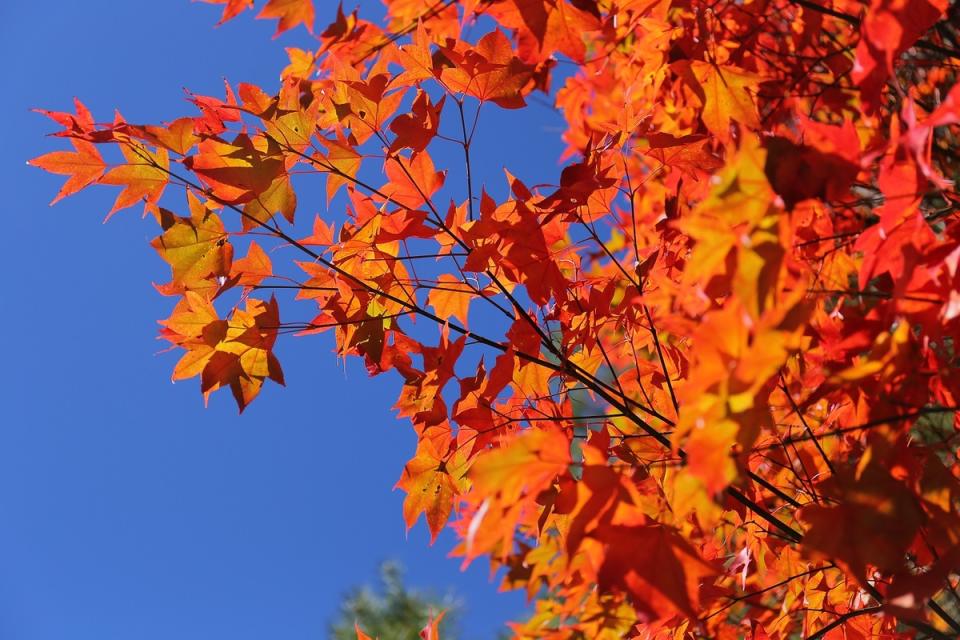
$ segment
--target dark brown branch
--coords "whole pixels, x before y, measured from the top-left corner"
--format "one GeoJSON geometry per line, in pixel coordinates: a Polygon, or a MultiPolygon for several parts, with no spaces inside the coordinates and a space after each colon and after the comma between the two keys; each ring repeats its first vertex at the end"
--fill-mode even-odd
{"type": "Polygon", "coordinates": [[[896,416],[890,416],[873,420],[854,426],[834,428],[827,432],[810,436],[802,436],[794,438],[786,438],[777,443],[754,448],[752,452],[758,453],[778,448],[784,443],[804,442],[816,439],[821,439],[829,437],[840,437],[848,433],[869,429],[884,425],[920,417],[925,415],[943,413],[952,413],[958,411],[958,407],[928,407],[896,416]]]}
{"type": "Polygon", "coordinates": [[[816,12],[836,18],[845,22],[855,28],[859,28],[861,23],[860,19],[855,16],[842,12],[833,9],[819,4],[810,0],[789,0],[791,3],[816,12]]]}
{"type": "Polygon", "coordinates": [[[783,375],[781,371],[780,376],[781,389],[789,401],[794,412],[798,417],[802,424],[806,432],[811,438],[821,457],[830,471],[832,475],[836,475],[836,470],[826,454],[819,441],[814,435],[801,410],[788,389],[783,375]]]}
{"type": "Polygon", "coordinates": [[[758,590],[738,596],[729,598],[729,602],[719,609],[702,618],[701,621],[705,621],[727,610],[735,605],[739,602],[758,596],[777,588],[788,584],[794,580],[803,577],[834,568],[836,566],[831,564],[823,567],[817,567],[788,577],[774,584],[758,590]]]}

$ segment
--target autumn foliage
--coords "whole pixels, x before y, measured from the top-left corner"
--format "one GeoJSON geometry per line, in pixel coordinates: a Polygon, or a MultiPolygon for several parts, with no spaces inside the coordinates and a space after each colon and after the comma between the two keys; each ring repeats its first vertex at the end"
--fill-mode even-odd
{"type": "MultiPolygon", "coordinates": [[[[152,247],[171,268],[170,281],[156,286],[173,307],[160,332],[181,353],[173,378],[199,378],[204,397],[228,386],[242,410],[270,380],[284,383],[274,344],[289,334],[333,333],[337,355],[361,357],[371,376],[391,371],[401,385],[396,410],[415,430],[419,445],[400,476],[407,526],[424,517],[433,535],[450,525],[465,563],[486,556],[502,571],[504,588],[523,589],[536,601],[533,616],[512,626],[520,638],[953,638],[960,632],[960,474],[957,408],[960,395],[960,144],[960,5],[942,0],[387,0],[383,25],[340,9],[320,28],[311,0],[270,0],[256,9],[282,32],[301,25],[316,35],[315,49],[291,49],[279,86],[226,85],[224,97],[190,95],[195,112],[159,125],[97,121],[78,100],[75,113],[47,112],[72,148],[41,155],[32,164],[68,177],[56,200],[96,183],[121,188],[110,214],[137,204],[159,225],[152,247]],[[500,184],[477,184],[470,145],[483,130],[485,112],[525,108],[533,98],[551,101],[565,120],[563,168],[550,185],[525,185],[508,166],[500,184]],[[308,221],[294,187],[309,179],[325,186],[326,199],[349,204],[308,221]],[[116,161],[103,159],[103,146],[117,147],[116,161]]],[[[207,0],[224,5],[224,22],[253,7],[254,0],[207,0]]]]}

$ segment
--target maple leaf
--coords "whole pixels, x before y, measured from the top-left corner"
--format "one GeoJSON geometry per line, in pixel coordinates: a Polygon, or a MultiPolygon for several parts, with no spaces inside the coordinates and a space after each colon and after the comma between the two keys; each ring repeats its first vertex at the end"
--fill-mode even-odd
{"type": "Polygon", "coordinates": [[[598,579],[602,586],[616,586],[628,592],[637,607],[648,612],[653,619],[671,617],[678,612],[694,617],[699,609],[699,595],[702,581],[718,574],[715,567],[704,561],[697,552],[674,531],[660,525],[638,526],[611,525],[600,528],[592,535],[608,546],[608,551],[599,570],[598,579]]]}
{"type": "Polygon", "coordinates": [[[161,209],[161,225],[165,231],[150,244],[172,268],[172,282],[156,287],[165,295],[181,294],[188,290],[210,296],[220,287],[220,280],[230,273],[233,249],[220,217],[200,202],[192,193],[188,192],[188,201],[191,217],[178,217],[168,211],[161,209]]]}
{"type": "Polygon", "coordinates": [[[254,7],[254,0],[201,0],[204,2],[212,4],[222,4],[226,5],[220,19],[217,24],[218,26],[232,19],[247,9],[254,7]]]}
{"type": "Polygon", "coordinates": [[[390,129],[397,135],[390,147],[390,151],[394,153],[404,148],[409,148],[416,152],[423,151],[438,132],[439,126],[439,118],[445,100],[445,96],[436,104],[432,104],[427,93],[419,91],[409,114],[402,114],[393,119],[390,124],[390,129]]]}
{"type": "Polygon", "coordinates": [[[945,0],[909,0],[905,2],[891,2],[887,0],[872,0],[861,25],[862,36],[856,50],[856,59],[853,71],[853,78],[862,87],[866,104],[870,110],[877,108],[883,84],[893,71],[894,64],[898,57],[916,42],[942,15],[948,4],[945,0]]]}
{"type": "Polygon", "coordinates": [[[265,121],[266,131],[270,139],[281,142],[286,148],[291,148],[300,153],[304,153],[310,146],[316,125],[318,107],[315,102],[310,108],[287,111],[278,111],[274,118],[265,121]]]}
{"type": "Polygon", "coordinates": [[[755,104],[751,93],[756,91],[759,81],[756,75],[732,66],[721,66],[695,60],[691,66],[702,96],[703,110],[700,117],[706,128],[720,140],[726,142],[730,140],[730,123],[734,121],[752,129],[759,129],[760,123],[755,104]]]}
{"type": "Polygon", "coordinates": [[[404,96],[404,91],[390,91],[388,74],[378,73],[365,80],[345,80],[336,83],[337,95],[334,101],[336,113],[343,126],[349,128],[352,135],[360,144],[383,129],[385,123],[393,114],[399,106],[404,96]]]}
{"type": "Polygon", "coordinates": [[[846,469],[822,488],[830,496],[836,496],[839,500],[835,506],[810,505],[800,512],[801,516],[810,526],[805,538],[805,547],[812,557],[827,557],[841,561],[864,585],[869,577],[868,566],[886,570],[895,570],[902,566],[906,551],[924,520],[923,514],[912,492],[877,463],[865,460],[864,468],[856,471],[846,469]]]}
{"type": "Polygon", "coordinates": [[[248,298],[245,310],[237,309],[229,320],[221,320],[210,302],[195,292],[188,291],[168,320],[161,322],[165,330],[161,333],[162,337],[187,350],[175,367],[173,380],[201,376],[201,390],[206,398],[214,391],[224,386],[229,386],[241,412],[259,392],[265,380],[269,378],[280,384],[284,384],[282,369],[272,350],[279,327],[279,313],[275,298],[267,302],[248,298]]]}
{"type": "Polygon", "coordinates": [[[525,103],[522,93],[533,75],[534,67],[521,62],[513,53],[512,49],[505,35],[500,30],[494,30],[480,39],[475,47],[465,48],[440,47],[442,51],[455,66],[444,68],[441,74],[442,81],[451,91],[468,94],[482,101],[491,101],[504,108],[512,109],[524,107],[525,103]]]}
{"type": "Polygon", "coordinates": [[[351,180],[355,178],[361,166],[362,156],[343,138],[333,140],[327,139],[320,142],[327,150],[326,155],[318,152],[313,156],[318,160],[319,167],[323,170],[328,171],[326,179],[326,194],[328,203],[342,186],[352,184],[351,180]]]}
{"type": "Polygon", "coordinates": [[[279,20],[276,31],[273,37],[277,39],[283,32],[303,23],[310,33],[313,33],[313,25],[315,18],[314,6],[312,0],[269,0],[256,17],[260,19],[267,19],[274,18],[279,20]]]}
{"type": "Polygon", "coordinates": [[[372,638],[361,630],[358,623],[355,623],[354,627],[357,638],[357,640],[373,640],[372,638]]]}
{"type": "Polygon", "coordinates": [[[878,374],[890,376],[905,362],[909,359],[908,345],[910,334],[909,326],[901,322],[894,330],[878,335],[871,351],[858,361],[854,361],[851,365],[837,374],[838,379],[849,381],[857,381],[878,374]]]}
{"type": "Polygon", "coordinates": [[[576,62],[584,62],[586,51],[583,38],[586,33],[601,28],[596,4],[572,2],[565,0],[511,0],[494,6],[491,12],[505,25],[518,31],[518,51],[522,59],[528,62],[545,60],[556,52],[560,52],[576,62]]]}
{"type": "Polygon", "coordinates": [[[317,215],[314,220],[313,231],[312,235],[298,240],[302,245],[325,246],[333,245],[334,239],[334,226],[325,222],[317,215]]]}
{"type": "Polygon", "coordinates": [[[427,79],[435,78],[434,63],[430,50],[431,40],[422,21],[417,21],[417,29],[413,33],[412,42],[387,51],[388,58],[394,60],[404,69],[402,73],[394,77],[392,83],[396,86],[409,86],[427,79]]]}
{"type": "Polygon", "coordinates": [[[684,445],[688,455],[689,472],[701,480],[708,495],[716,495],[734,480],[737,475],[735,462],[730,452],[739,431],[739,426],[731,420],[712,420],[709,424],[703,424],[703,414],[699,414],[697,422],[698,426],[694,427],[684,445]]]}
{"type": "MultiPolygon", "coordinates": [[[[767,156],[765,171],[772,187],[783,199],[787,210],[791,209],[799,202],[812,198],[831,200],[842,198],[850,188],[859,170],[858,166],[838,153],[824,152],[818,148],[805,145],[799,145],[788,139],[775,137],[767,140],[767,156]],[[803,175],[806,179],[802,181],[795,180],[797,175],[803,175]]],[[[858,144],[854,133],[853,138],[848,143],[858,144]]]]}
{"type": "Polygon", "coordinates": [[[123,189],[117,197],[107,217],[108,219],[117,211],[131,206],[143,200],[148,210],[154,209],[169,180],[169,156],[166,149],[160,148],[154,153],[141,144],[131,141],[119,146],[127,163],[109,170],[100,180],[101,184],[123,185],[123,189]]]}
{"type": "Polygon", "coordinates": [[[194,120],[194,132],[209,136],[221,134],[226,131],[228,123],[241,121],[240,113],[234,93],[228,82],[224,80],[226,96],[225,101],[212,97],[195,95],[187,91],[190,101],[200,110],[202,115],[194,120]]]}
{"type": "Polygon", "coordinates": [[[52,134],[61,137],[79,137],[85,139],[92,135],[95,128],[95,123],[92,115],[90,111],[79,99],[75,97],[74,102],[76,113],[58,112],[41,109],[34,109],[34,111],[45,115],[64,127],[63,131],[52,134]]]}
{"type": "Polygon", "coordinates": [[[419,636],[422,640],[440,640],[439,626],[446,612],[442,611],[435,615],[431,614],[430,618],[424,628],[420,631],[419,636]]]}
{"type": "Polygon", "coordinates": [[[30,160],[29,164],[53,173],[70,176],[50,204],[54,204],[64,197],[71,195],[96,182],[102,177],[106,169],[106,165],[96,147],[90,141],[74,138],[70,140],[76,151],[71,152],[63,151],[52,152],[30,160]]]}
{"type": "Polygon", "coordinates": [[[646,139],[650,146],[649,156],[659,161],[662,165],[673,168],[677,168],[692,173],[711,172],[723,167],[722,163],[708,148],[710,141],[709,137],[704,135],[692,135],[677,137],[662,132],[649,135],[646,139]]]}
{"type": "Polygon", "coordinates": [[[272,297],[269,302],[248,299],[245,311],[237,310],[229,321],[223,341],[217,345],[217,351],[201,373],[201,390],[207,394],[224,385],[229,385],[241,412],[259,392],[265,379],[269,378],[282,385],[284,380],[280,365],[272,351],[279,326],[279,314],[276,300],[272,297]]]}
{"type": "Polygon", "coordinates": [[[291,185],[289,175],[281,174],[276,177],[270,185],[262,192],[254,196],[244,207],[244,215],[242,222],[244,230],[256,228],[258,223],[269,222],[277,212],[284,217],[288,222],[293,223],[297,203],[296,194],[291,185]]]}
{"type": "Polygon", "coordinates": [[[156,146],[164,148],[180,155],[186,155],[192,147],[198,143],[199,139],[195,132],[193,118],[179,118],[164,126],[147,125],[142,128],[156,146]]]}
{"type": "Polygon", "coordinates": [[[293,78],[308,79],[313,73],[316,60],[316,55],[312,52],[293,47],[287,47],[286,51],[290,59],[290,63],[283,71],[281,75],[285,78],[289,77],[293,78]]]}
{"type": "Polygon", "coordinates": [[[344,337],[342,341],[350,351],[363,356],[371,363],[376,363],[381,360],[386,339],[386,331],[390,323],[388,318],[385,318],[386,309],[374,301],[367,304],[363,318],[354,321],[343,330],[344,337]]]}
{"type": "MultiPolygon", "coordinates": [[[[459,35],[461,25],[458,15],[458,7],[452,4],[443,3],[438,5],[431,5],[431,10],[427,13],[429,20],[423,21],[424,6],[420,0],[389,0],[383,3],[386,7],[390,20],[387,27],[392,31],[396,31],[420,22],[426,22],[432,34],[436,34],[436,37],[451,37],[459,35]]],[[[473,5],[477,0],[468,0],[465,4],[465,16],[473,14],[473,5]]]]}
{"type": "Polygon", "coordinates": [[[248,136],[240,135],[232,144],[209,138],[202,141],[198,147],[198,153],[184,159],[184,165],[196,173],[210,189],[211,194],[220,201],[233,204],[248,202],[267,192],[284,170],[281,159],[262,153],[248,136]]]}
{"type": "Polygon", "coordinates": [[[429,291],[429,303],[441,319],[456,318],[465,326],[467,322],[468,310],[471,298],[476,292],[460,282],[461,281],[450,274],[440,274],[437,285],[429,291]]]}
{"type": "Polygon", "coordinates": [[[552,483],[556,476],[564,473],[570,463],[569,442],[562,432],[552,429],[538,429],[521,433],[503,446],[478,457],[470,472],[470,478],[479,494],[496,493],[503,502],[510,503],[515,501],[524,493],[535,495],[552,483]]]}
{"type": "Polygon", "coordinates": [[[422,152],[409,159],[399,156],[389,156],[384,166],[389,182],[379,191],[392,202],[411,209],[415,209],[425,204],[442,186],[446,175],[444,171],[436,171],[433,161],[428,153],[422,152]]]}
{"type": "Polygon", "coordinates": [[[401,488],[407,493],[403,507],[404,520],[408,529],[415,524],[421,513],[425,515],[431,534],[431,542],[435,541],[448,519],[453,509],[455,498],[469,487],[466,475],[469,465],[468,457],[461,451],[454,451],[451,456],[439,450],[433,440],[425,439],[420,441],[415,457],[408,462],[395,488],[401,488]]]}
{"type": "Polygon", "coordinates": [[[254,287],[258,285],[265,279],[273,276],[273,268],[271,260],[259,245],[251,240],[247,254],[244,258],[233,261],[231,267],[231,280],[235,280],[237,284],[246,287],[254,287]]]}

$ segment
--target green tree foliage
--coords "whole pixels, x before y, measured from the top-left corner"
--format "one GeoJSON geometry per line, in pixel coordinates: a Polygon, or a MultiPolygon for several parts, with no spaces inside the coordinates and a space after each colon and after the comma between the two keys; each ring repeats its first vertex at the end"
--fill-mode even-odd
{"type": "Polygon", "coordinates": [[[340,614],[332,626],[330,636],[335,640],[356,640],[355,623],[371,637],[383,640],[418,640],[420,632],[429,619],[442,611],[446,612],[440,626],[443,638],[457,640],[455,619],[457,611],[462,605],[451,593],[441,596],[408,588],[404,583],[402,567],[395,562],[385,562],[380,569],[380,590],[364,586],[347,595],[342,604],[340,614]]]}

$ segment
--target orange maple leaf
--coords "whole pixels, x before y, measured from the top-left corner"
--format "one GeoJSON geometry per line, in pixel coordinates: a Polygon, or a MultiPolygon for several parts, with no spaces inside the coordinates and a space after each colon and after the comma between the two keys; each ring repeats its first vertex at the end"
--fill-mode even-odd
{"type": "Polygon", "coordinates": [[[313,25],[315,18],[314,6],[312,0],[269,0],[256,17],[260,19],[274,18],[279,20],[276,31],[273,37],[277,39],[283,32],[303,23],[309,32],[313,34],[313,25]]]}
{"type": "Polygon", "coordinates": [[[100,153],[92,143],[82,139],[72,138],[70,143],[76,148],[74,152],[62,151],[52,152],[33,159],[27,163],[53,173],[70,176],[50,204],[54,204],[63,198],[77,192],[100,179],[106,170],[106,165],[100,153]]]}

